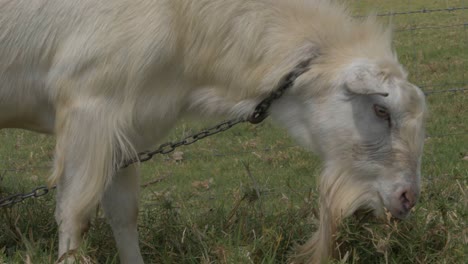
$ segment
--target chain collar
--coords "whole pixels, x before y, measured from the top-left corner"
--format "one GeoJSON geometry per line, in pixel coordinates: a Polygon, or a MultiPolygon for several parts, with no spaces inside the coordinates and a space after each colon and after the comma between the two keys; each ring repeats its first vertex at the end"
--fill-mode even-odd
{"type": "Polygon", "coordinates": [[[263,121],[269,115],[268,111],[273,101],[281,97],[285,92],[289,88],[293,86],[296,79],[308,70],[309,65],[312,59],[310,58],[298,64],[298,66],[292,71],[282,78],[279,84],[277,89],[270,93],[270,95],[261,101],[256,107],[254,111],[250,117],[246,120],[253,124],[257,124],[263,121]]]}

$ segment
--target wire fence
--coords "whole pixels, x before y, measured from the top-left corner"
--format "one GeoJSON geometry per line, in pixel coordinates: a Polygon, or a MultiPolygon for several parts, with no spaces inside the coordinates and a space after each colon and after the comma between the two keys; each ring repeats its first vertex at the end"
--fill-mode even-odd
{"type": "Polygon", "coordinates": [[[400,11],[394,12],[390,11],[385,13],[379,13],[376,15],[380,17],[393,16],[403,15],[418,14],[425,14],[441,12],[452,12],[457,11],[468,10],[468,7],[450,7],[448,8],[444,8],[428,9],[424,9],[408,11],[400,11]]]}
{"type": "Polygon", "coordinates": [[[407,47],[412,50],[409,62],[410,72],[417,77],[412,80],[428,93],[436,93],[447,92],[442,90],[465,91],[468,87],[468,81],[466,77],[468,60],[468,0],[450,1],[438,1],[426,2],[411,0],[406,1],[360,0],[344,0],[344,2],[353,3],[358,17],[364,17],[367,12],[377,11],[375,16],[385,19],[389,19],[394,26],[395,40],[404,39],[407,47]],[[424,68],[431,65],[433,55],[444,56],[458,62],[452,63],[448,62],[445,81],[435,82],[439,76],[434,75],[427,78],[420,78],[422,74],[429,75],[424,68]],[[422,54],[427,54],[429,58],[417,58],[422,54]]]}
{"type": "MultiPolygon", "coordinates": [[[[447,71],[454,71],[457,73],[456,78],[440,82],[436,82],[430,78],[416,82],[423,90],[428,97],[441,97],[446,95],[453,96],[463,96],[467,100],[468,84],[466,77],[467,68],[468,38],[468,17],[467,13],[468,7],[467,1],[464,1],[462,6],[449,7],[445,8],[427,8],[404,11],[386,11],[377,13],[377,17],[391,17],[396,20],[402,17],[406,17],[406,22],[399,25],[395,30],[398,39],[398,34],[412,33],[407,40],[413,43],[417,42],[415,34],[420,31],[433,30],[441,34],[449,31],[453,31],[456,38],[456,50],[447,53],[447,56],[451,56],[458,51],[462,60],[455,65],[448,64],[447,71]],[[417,19],[414,19],[410,16],[423,16],[431,14],[449,14],[457,17],[457,22],[450,24],[440,24],[435,20],[430,23],[425,22],[419,24],[417,19]]],[[[253,152],[260,153],[269,153],[273,151],[286,151],[295,148],[300,148],[296,145],[287,145],[279,147],[274,147],[268,146],[258,147],[253,150],[221,152],[215,150],[209,151],[199,151],[190,157],[194,159],[205,157],[220,158],[245,155],[249,155],[253,152]]],[[[5,178],[14,174],[38,170],[43,171],[50,170],[51,166],[33,166],[17,168],[10,168],[5,165],[5,161],[0,161],[4,164],[0,164],[0,185],[5,178]]],[[[461,131],[442,133],[432,133],[429,130],[427,138],[436,138],[440,139],[449,138],[454,138],[463,142],[467,142],[468,130],[461,129],[461,131]]],[[[421,63],[412,65],[412,72],[417,75],[416,80],[422,75],[421,71],[421,63]]],[[[415,61],[422,62],[417,58],[418,53],[413,44],[412,57],[415,61]]],[[[264,193],[270,193],[281,192],[272,188],[266,188],[264,193]]],[[[0,198],[4,196],[0,190],[0,198]]],[[[445,22],[451,23],[450,19],[445,22]]]]}

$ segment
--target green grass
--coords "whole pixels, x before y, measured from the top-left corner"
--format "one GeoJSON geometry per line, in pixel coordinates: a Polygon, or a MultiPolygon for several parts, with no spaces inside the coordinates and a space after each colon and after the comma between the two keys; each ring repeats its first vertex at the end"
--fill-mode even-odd
{"type": "MultiPolygon", "coordinates": [[[[284,263],[293,246],[306,240],[317,227],[317,190],[314,179],[320,172],[320,161],[294,144],[282,130],[267,122],[257,126],[244,124],[190,146],[177,150],[183,152],[183,160],[175,161],[172,156],[158,156],[143,165],[142,184],[148,183],[142,190],[139,229],[142,252],[147,263],[284,263]],[[163,179],[157,183],[149,182],[159,178],[163,179]]],[[[468,155],[468,92],[434,94],[427,97],[431,114],[428,123],[428,134],[436,136],[427,139],[423,161],[423,186],[421,200],[411,218],[402,222],[379,222],[364,215],[353,217],[343,223],[338,239],[342,262],[353,263],[463,263],[467,257],[468,182],[468,162],[462,159],[468,155]]],[[[458,26],[435,29],[430,27],[468,23],[468,10],[457,11],[394,16],[391,20],[395,26],[395,45],[402,63],[407,67],[412,81],[427,90],[442,90],[455,87],[468,89],[468,27],[458,26]]],[[[57,230],[54,219],[54,194],[37,199],[29,199],[13,207],[0,210],[0,263],[53,263],[57,256],[57,230]]],[[[0,130],[0,196],[29,190],[44,183],[50,171],[54,138],[18,130],[0,130]]],[[[78,255],[82,263],[117,263],[118,259],[111,231],[98,211],[78,255]]],[[[431,0],[356,0],[351,2],[358,15],[373,10],[379,12],[400,11],[468,6],[468,0],[435,1],[431,0]]],[[[171,135],[170,140],[180,138],[214,122],[181,122],[171,135]]]]}

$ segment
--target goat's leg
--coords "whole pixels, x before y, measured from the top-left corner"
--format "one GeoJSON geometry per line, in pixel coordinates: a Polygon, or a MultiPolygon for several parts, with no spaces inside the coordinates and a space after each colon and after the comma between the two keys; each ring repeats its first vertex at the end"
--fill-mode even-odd
{"type": "Polygon", "coordinates": [[[90,104],[86,101],[76,101],[58,109],[56,131],[57,137],[56,156],[53,175],[50,182],[58,184],[56,219],[59,226],[59,259],[64,254],[79,247],[83,233],[87,227],[90,215],[102,196],[107,185],[111,182],[114,171],[114,166],[113,162],[116,145],[115,135],[116,127],[112,122],[107,122],[110,116],[101,108],[106,104],[90,104]]]}
{"type": "Polygon", "coordinates": [[[101,202],[108,221],[112,228],[119,253],[121,263],[126,264],[134,264],[143,263],[138,241],[137,225],[138,205],[139,179],[139,169],[133,165],[119,171],[111,184],[106,190],[101,202]]]}
{"type": "Polygon", "coordinates": [[[74,209],[74,200],[81,198],[69,194],[72,193],[73,185],[73,178],[63,175],[57,187],[57,202],[55,214],[55,218],[59,227],[59,249],[58,256],[61,261],[68,260],[73,261],[73,251],[79,247],[84,233],[89,227],[89,221],[92,210],[94,206],[90,206],[88,210],[79,212],[74,209]],[[67,253],[70,257],[66,257],[67,253]]]}

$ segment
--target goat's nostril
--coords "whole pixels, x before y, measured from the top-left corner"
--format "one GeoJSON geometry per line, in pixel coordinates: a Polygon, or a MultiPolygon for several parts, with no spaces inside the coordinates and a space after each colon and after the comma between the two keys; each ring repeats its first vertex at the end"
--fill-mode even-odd
{"type": "Polygon", "coordinates": [[[401,199],[403,202],[408,201],[409,201],[408,197],[407,196],[407,192],[403,192],[401,195],[401,199]]]}
{"type": "Polygon", "coordinates": [[[415,200],[414,195],[406,191],[402,193],[400,199],[404,208],[404,209],[409,211],[415,204],[415,200]]]}

